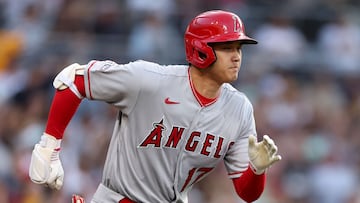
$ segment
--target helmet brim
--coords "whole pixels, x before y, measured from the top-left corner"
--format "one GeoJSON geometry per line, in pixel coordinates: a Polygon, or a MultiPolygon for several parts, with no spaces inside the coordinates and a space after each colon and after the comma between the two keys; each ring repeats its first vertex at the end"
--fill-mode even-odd
{"type": "Polygon", "coordinates": [[[212,43],[225,42],[238,41],[242,43],[243,44],[257,44],[258,42],[256,40],[245,35],[240,35],[240,36],[237,34],[233,35],[228,35],[216,36],[212,37],[207,40],[207,43],[212,43]]]}
{"type": "Polygon", "coordinates": [[[258,40],[257,42],[255,39],[248,37],[243,38],[245,39],[239,39],[239,41],[243,44],[258,44],[258,40]]]}

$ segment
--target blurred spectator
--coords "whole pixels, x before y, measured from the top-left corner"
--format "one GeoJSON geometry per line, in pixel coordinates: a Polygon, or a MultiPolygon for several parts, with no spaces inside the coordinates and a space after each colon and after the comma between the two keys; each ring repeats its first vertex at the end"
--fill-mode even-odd
{"type": "Polygon", "coordinates": [[[184,48],[179,47],[183,47],[181,38],[173,27],[164,19],[160,17],[156,14],[149,13],[144,19],[144,21],[134,26],[132,31],[130,35],[128,47],[129,53],[131,60],[142,59],[151,61],[157,59],[159,63],[175,63],[180,60],[182,61],[184,60],[177,57],[182,56],[179,52],[183,53],[184,48]],[[171,47],[177,47],[175,49],[171,47]]]}
{"type": "Polygon", "coordinates": [[[299,82],[291,75],[283,74],[268,74],[263,77],[260,84],[260,89],[259,104],[262,105],[255,106],[262,115],[258,116],[262,119],[261,125],[266,125],[267,127],[263,130],[270,129],[277,130],[277,132],[288,131],[298,129],[303,127],[311,121],[312,114],[311,113],[311,107],[305,102],[305,98],[302,97],[302,91],[299,86],[299,82]]]}
{"type": "Polygon", "coordinates": [[[149,0],[126,0],[126,6],[130,13],[132,17],[136,19],[137,15],[139,17],[143,17],[143,14],[147,14],[150,13],[155,14],[162,18],[165,18],[170,16],[176,9],[175,5],[173,0],[155,0],[157,1],[149,0]]]}
{"type": "Polygon", "coordinates": [[[22,52],[24,60],[29,60],[29,62],[33,59],[43,46],[49,35],[56,17],[58,9],[60,7],[62,0],[44,1],[46,0],[18,0],[14,1],[6,1],[6,22],[5,24],[6,28],[16,33],[20,37],[22,42],[23,48],[22,52]]]}
{"type": "Polygon", "coordinates": [[[351,166],[341,161],[338,156],[336,149],[331,149],[326,159],[312,169],[309,175],[309,179],[311,195],[311,203],[349,203],[350,201],[356,194],[358,186],[358,178],[356,173],[351,166]]]}
{"type": "Polygon", "coordinates": [[[7,187],[1,180],[0,183],[0,202],[8,202],[9,198],[9,192],[7,187]]]}
{"type": "Polygon", "coordinates": [[[322,57],[325,64],[328,69],[336,74],[345,75],[360,74],[360,28],[359,24],[356,24],[350,16],[344,13],[340,13],[331,21],[323,26],[319,32],[317,44],[322,57]]]}
{"type": "Polygon", "coordinates": [[[253,57],[253,60],[257,61],[260,67],[256,68],[266,68],[279,67],[287,69],[295,67],[299,62],[302,58],[307,47],[307,42],[302,32],[297,28],[289,17],[281,11],[276,13],[270,14],[268,21],[258,27],[254,32],[254,38],[258,40],[259,44],[256,48],[256,53],[253,57]]]}
{"type": "Polygon", "coordinates": [[[13,25],[12,30],[22,37],[24,46],[24,50],[23,51],[25,55],[28,55],[33,54],[39,50],[43,44],[48,34],[48,29],[43,23],[40,18],[41,18],[39,8],[34,5],[29,5],[29,6],[25,8],[24,14],[17,24],[13,25]]]}
{"type": "Polygon", "coordinates": [[[14,95],[20,91],[26,86],[26,82],[28,77],[28,71],[20,68],[18,63],[14,63],[5,70],[1,72],[0,73],[0,104],[6,102],[14,95]]]}
{"type": "Polygon", "coordinates": [[[61,6],[61,11],[58,15],[56,20],[56,24],[54,26],[54,31],[62,33],[69,33],[73,34],[79,32],[90,32],[95,14],[96,9],[95,8],[96,4],[95,4],[90,0],[82,0],[78,1],[65,1],[61,6]]]}
{"type": "Polygon", "coordinates": [[[115,1],[101,1],[100,3],[99,1],[98,9],[96,9],[96,16],[94,22],[94,33],[97,34],[117,35],[119,36],[128,34],[128,27],[130,23],[130,21],[128,18],[128,13],[115,1]]]}

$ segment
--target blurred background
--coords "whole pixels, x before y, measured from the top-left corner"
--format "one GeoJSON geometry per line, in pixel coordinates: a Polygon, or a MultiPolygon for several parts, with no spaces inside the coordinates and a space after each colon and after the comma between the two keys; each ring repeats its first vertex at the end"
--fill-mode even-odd
{"type": "MultiPolygon", "coordinates": [[[[53,191],[29,182],[28,167],[32,148],[43,132],[51,100],[53,96],[52,80],[61,69],[74,62],[84,64],[93,59],[102,60],[108,59],[120,63],[143,59],[163,64],[186,64],[183,43],[183,33],[188,22],[199,13],[211,9],[223,9],[237,13],[245,23],[247,34],[260,42],[255,46],[248,45],[243,47],[243,62],[239,80],[233,85],[248,95],[254,106],[259,137],[266,133],[276,141],[283,159],[269,170],[266,188],[258,203],[360,203],[360,90],[360,3],[356,0],[171,0],[0,0],[0,203],[15,203],[70,202],[70,196],[74,193],[84,195],[89,202],[101,178],[103,164],[116,114],[115,110],[106,104],[84,100],[68,128],[63,141],[61,155],[65,172],[65,182],[62,191],[53,191]]],[[[211,175],[196,185],[190,195],[190,203],[238,203],[242,202],[235,194],[231,183],[222,164],[211,175]]]]}

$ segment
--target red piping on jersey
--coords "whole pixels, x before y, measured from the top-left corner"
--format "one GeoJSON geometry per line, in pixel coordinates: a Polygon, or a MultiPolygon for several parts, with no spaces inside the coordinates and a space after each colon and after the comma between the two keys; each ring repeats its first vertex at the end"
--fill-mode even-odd
{"type": "Polygon", "coordinates": [[[136,203],[136,202],[131,200],[127,198],[125,198],[121,200],[120,199],[119,203],[136,203]]]}
{"type": "Polygon", "coordinates": [[[233,173],[229,173],[228,175],[230,176],[240,174],[244,173],[242,172],[235,172],[233,173]]]}
{"type": "Polygon", "coordinates": [[[193,93],[193,94],[200,105],[201,107],[205,107],[210,105],[216,102],[218,98],[218,97],[212,99],[205,97],[198,92],[195,88],[192,81],[190,73],[190,67],[188,70],[188,77],[190,84],[191,89],[193,93]]]}
{"type": "Polygon", "coordinates": [[[89,67],[87,71],[87,79],[89,95],[90,99],[94,99],[93,98],[90,86],[91,86],[90,83],[90,70],[97,61],[94,61],[89,67]]]}

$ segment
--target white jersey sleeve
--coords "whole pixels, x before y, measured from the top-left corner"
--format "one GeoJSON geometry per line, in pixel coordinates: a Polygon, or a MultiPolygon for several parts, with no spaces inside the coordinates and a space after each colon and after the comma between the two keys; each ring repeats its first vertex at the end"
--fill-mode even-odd
{"type": "Polygon", "coordinates": [[[248,139],[249,135],[256,135],[256,128],[252,105],[246,96],[242,93],[237,93],[239,94],[242,102],[238,102],[242,105],[234,106],[234,111],[243,112],[235,115],[241,116],[237,119],[239,128],[239,134],[236,140],[230,145],[228,150],[224,158],[224,162],[228,172],[229,178],[236,178],[240,176],[242,172],[246,170],[248,166],[249,162],[248,153],[248,139]]]}
{"type": "Polygon", "coordinates": [[[87,66],[84,72],[85,90],[86,94],[86,98],[93,100],[97,100],[104,101],[120,108],[122,112],[129,112],[133,107],[138,96],[141,86],[142,78],[144,67],[152,66],[150,62],[141,61],[137,61],[126,64],[118,64],[112,61],[106,60],[108,61],[90,61],[87,66]]]}

